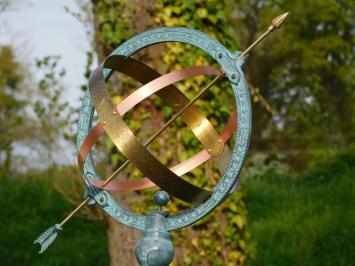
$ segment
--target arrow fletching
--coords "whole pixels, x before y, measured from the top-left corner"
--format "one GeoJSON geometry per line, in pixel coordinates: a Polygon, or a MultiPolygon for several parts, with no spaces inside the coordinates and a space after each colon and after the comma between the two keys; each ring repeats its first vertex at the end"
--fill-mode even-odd
{"type": "Polygon", "coordinates": [[[62,229],[59,224],[55,224],[55,226],[49,228],[36,239],[33,243],[36,244],[38,243],[41,247],[39,254],[42,254],[53,242],[56,238],[58,234],[62,229]]]}

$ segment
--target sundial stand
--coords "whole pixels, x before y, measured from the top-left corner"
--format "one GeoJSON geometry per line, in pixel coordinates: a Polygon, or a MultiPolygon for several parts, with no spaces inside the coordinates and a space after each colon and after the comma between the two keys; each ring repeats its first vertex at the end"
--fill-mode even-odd
{"type": "MultiPolygon", "coordinates": [[[[166,219],[169,214],[164,211],[160,210],[158,211],[153,211],[148,214],[147,219],[143,237],[139,241],[135,250],[137,261],[143,266],[162,266],[169,265],[173,259],[174,253],[174,249],[170,234],[167,230],[166,219]]],[[[168,204],[169,200],[169,195],[163,191],[158,191],[154,196],[155,203],[162,207],[168,204]]]]}

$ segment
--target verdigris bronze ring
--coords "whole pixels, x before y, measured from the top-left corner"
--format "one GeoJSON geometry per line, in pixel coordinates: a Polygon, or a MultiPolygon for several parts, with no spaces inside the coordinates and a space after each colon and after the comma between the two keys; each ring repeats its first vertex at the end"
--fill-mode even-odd
{"type": "MultiPolygon", "coordinates": [[[[80,113],[78,126],[77,143],[78,150],[80,150],[87,137],[92,129],[93,114],[96,109],[101,123],[105,131],[120,151],[124,155],[153,182],[171,195],[187,202],[192,203],[192,207],[174,215],[167,217],[167,230],[169,231],[184,227],[197,221],[218,206],[230,192],[237,181],[248,149],[251,129],[251,112],[250,95],[241,68],[244,59],[236,60],[240,52],[230,52],[216,40],[201,32],[186,28],[158,28],[137,35],[120,45],[93,73],[90,78],[89,89],[84,98],[80,113]],[[189,183],[164,166],[148,152],[124,123],[121,116],[105,88],[105,83],[109,78],[114,70],[119,69],[121,64],[125,64],[125,60],[130,60],[130,56],[145,47],[164,42],[180,42],[193,45],[205,51],[217,61],[229,80],[235,96],[237,112],[237,131],[234,148],[231,153],[230,160],[220,180],[212,191],[205,190],[189,183]]],[[[92,179],[97,180],[101,179],[97,173],[94,165],[92,156],[89,152],[82,161],[83,176],[89,193],[106,212],[121,223],[139,230],[144,230],[146,222],[146,216],[135,213],[126,209],[113,199],[108,191],[93,186],[92,179]]],[[[217,158],[223,156],[223,149],[219,149],[223,143],[211,127],[209,137],[199,139],[203,146],[217,158]]]]}

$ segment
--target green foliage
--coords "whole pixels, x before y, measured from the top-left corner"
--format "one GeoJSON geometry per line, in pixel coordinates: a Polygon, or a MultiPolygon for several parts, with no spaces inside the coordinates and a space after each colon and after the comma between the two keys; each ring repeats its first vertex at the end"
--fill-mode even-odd
{"type": "Polygon", "coordinates": [[[39,77],[38,84],[33,75],[29,76],[28,67],[25,69],[25,63],[19,61],[14,52],[11,46],[2,46],[0,49],[0,157],[0,167],[6,171],[16,170],[11,166],[22,159],[27,161],[27,158],[22,158],[24,154],[17,154],[14,156],[12,151],[15,145],[36,148],[39,156],[45,154],[46,162],[42,161],[44,163],[53,163],[54,159],[51,153],[63,143],[62,139],[63,135],[67,138],[70,128],[72,113],[67,102],[63,97],[64,89],[62,80],[65,74],[64,70],[58,67],[59,57],[49,56],[43,58],[36,61],[37,74],[35,78],[39,77]]]}
{"type": "MultiPolygon", "coordinates": [[[[234,40],[235,31],[230,23],[230,17],[234,7],[231,1],[202,0],[198,1],[180,0],[176,1],[166,0],[158,1],[157,0],[156,21],[162,25],[170,27],[173,26],[179,26],[188,27],[201,30],[216,38],[230,49],[233,50],[236,48],[236,44],[234,40]]],[[[187,56],[182,60],[188,60],[187,56]]]]}
{"type": "Polygon", "coordinates": [[[122,42],[127,39],[133,34],[132,30],[131,25],[133,10],[135,9],[134,5],[130,3],[123,0],[105,0],[101,1],[94,1],[94,11],[96,15],[95,18],[98,28],[96,32],[95,40],[98,48],[100,42],[105,43],[105,48],[113,50],[117,44],[122,42]]]}
{"type": "Polygon", "coordinates": [[[236,13],[238,27],[245,29],[241,32],[242,40],[250,42],[266,29],[275,16],[286,11],[291,12],[280,31],[267,38],[258,48],[254,50],[246,64],[246,73],[256,86],[260,87],[261,92],[264,96],[279,113],[272,121],[269,115],[261,110],[258,106],[254,106],[254,126],[252,148],[275,150],[285,149],[289,154],[290,162],[294,164],[312,156],[314,150],[343,147],[354,141],[355,121],[355,111],[353,103],[355,99],[354,81],[355,71],[354,65],[355,57],[354,53],[355,43],[353,28],[355,21],[355,13],[352,1],[317,0],[313,1],[291,1],[287,0],[277,1],[262,1],[256,0],[250,1],[238,0],[236,13]]]}
{"type": "Polygon", "coordinates": [[[32,244],[33,240],[47,228],[57,222],[66,211],[74,207],[74,205],[65,200],[60,194],[53,189],[53,182],[45,176],[45,173],[34,173],[27,176],[20,176],[22,180],[11,181],[6,174],[0,172],[0,202],[1,214],[0,237],[0,249],[1,265],[97,265],[108,265],[107,240],[103,224],[94,221],[76,217],[71,220],[71,224],[60,233],[56,242],[42,255],[38,255],[39,247],[32,244]]]}
{"type": "Polygon", "coordinates": [[[253,244],[251,242],[251,236],[247,229],[246,213],[246,209],[243,201],[244,193],[240,191],[233,194],[219,207],[211,214],[190,227],[189,228],[180,230],[173,233],[175,246],[184,246],[183,259],[181,260],[177,257],[173,265],[202,265],[207,263],[207,265],[244,265],[245,261],[247,257],[253,257],[255,252],[253,244]]]}
{"type": "Polygon", "coordinates": [[[257,246],[256,260],[250,260],[247,265],[353,265],[355,258],[355,231],[354,227],[355,221],[354,211],[355,192],[355,150],[353,149],[319,162],[316,166],[301,176],[286,179],[278,176],[267,174],[258,179],[248,179],[243,184],[247,194],[245,199],[248,211],[248,218],[252,234],[257,246]]]}
{"type": "Polygon", "coordinates": [[[35,93],[34,97],[33,109],[38,119],[36,122],[40,124],[40,128],[41,134],[37,136],[38,142],[42,144],[48,153],[48,158],[50,163],[54,163],[53,152],[59,145],[59,141],[63,136],[67,138],[70,136],[69,132],[71,123],[73,123],[72,118],[72,111],[69,107],[69,103],[63,98],[64,88],[62,80],[65,75],[65,69],[59,69],[59,63],[60,57],[56,56],[47,56],[36,61],[36,67],[40,74],[40,78],[35,93]]]}
{"type": "Polygon", "coordinates": [[[278,155],[274,158],[269,158],[272,157],[264,153],[256,153],[251,156],[247,161],[246,165],[243,170],[242,174],[243,180],[252,178],[253,179],[259,179],[265,176],[290,177],[289,167],[284,161],[284,156],[278,155]]]}
{"type": "Polygon", "coordinates": [[[0,52],[1,59],[2,63],[0,66],[0,86],[3,87],[11,87],[12,89],[16,89],[22,79],[22,75],[19,72],[19,63],[16,61],[14,53],[11,47],[9,46],[2,46],[0,52]]]}
{"type": "MultiPolygon", "coordinates": [[[[65,69],[57,71],[58,63],[60,58],[55,56],[48,56],[36,61],[36,65],[38,69],[42,75],[42,77],[38,83],[38,92],[36,96],[40,98],[35,103],[34,109],[36,113],[41,120],[42,124],[48,123],[48,119],[43,119],[46,115],[46,117],[50,116],[58,118],[68,105],[68,102],[60,102],[63,89],[61,82],[61,80],[65,74],[65,69]]],[[[60,124],[57,126],[61,127],[64,126],[60,124]]]]}

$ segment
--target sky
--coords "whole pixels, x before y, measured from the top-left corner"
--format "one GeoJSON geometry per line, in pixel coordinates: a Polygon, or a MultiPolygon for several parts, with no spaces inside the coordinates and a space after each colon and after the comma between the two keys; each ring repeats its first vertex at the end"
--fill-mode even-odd
{"type": "MultiPolygon", "coordinates": [[[[63,95],[72,107],[78,108],[81,104],[79,98],[82,94],[80,90],[80,85],[86,83],[84,75],[86,60],[86,51],[91,50],[89,38],[86,34],[86,27],[63,8],[67,6],[71,11],[76,12],[80,11],[78,6],[76,0],[16,0],[16,6],[10,10],[0,13],[0,45],[9,44],[14,47],[17,54],[17,58],[25,63],[26,65],[34,65],[35,59],[50,55],[57,55],[61,56],[60,66],[67,70],[63,82],[65,89],[63,95]]],[[[57,163],[69,164],[76,164],[75,156],[76,152],[74,145],[64,145],[63,151],[58,152],[58,159],[57,163]]],[[[35,151],[29,147],[19,146],[14,146],[14,152],[25,156],[31,158],[31,163],[37,161],[41,166],[41,159],[36,160],[33,156],[35,151]]],[[[36,76],[36,68],[32,66],[32,72],[36,76]]]]}
{"type": "Polygon", "coordinates": [[[81,94],[79,87],[86,81],[83,76],[86,62],[86,51],[91,50],[89,39],[86,33],[85,26],[70,14],[64,10],[65,5],[73,12],[79,11],[79,8],[75,0],[22,0],[11,10],[4,12],[0,14],[0,44],[10,44],[15,46],[21,60],[31,63],[35,62],[35,58],[40,58],[50,55],[57,55],[61,56],[61,65],[66,71],[66,75],[64,82],[66,89],[67,99],[72,106],[80,105],[79,98],[81,94]]]}

